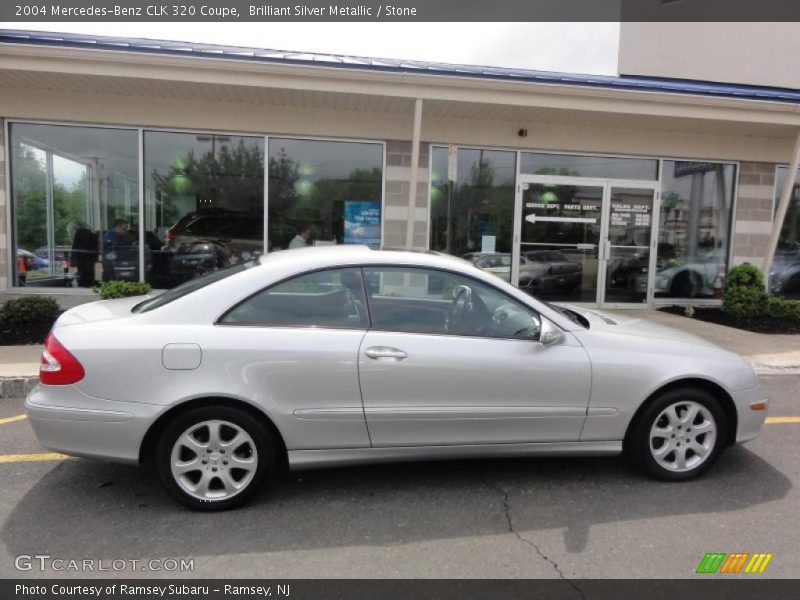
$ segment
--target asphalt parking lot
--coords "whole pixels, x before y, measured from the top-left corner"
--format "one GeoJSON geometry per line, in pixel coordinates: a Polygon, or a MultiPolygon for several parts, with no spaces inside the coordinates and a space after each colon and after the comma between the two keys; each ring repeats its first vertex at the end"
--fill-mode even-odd
{"type": "Polygon", "coordinates": [[[22,399],[0,400],[0,571],[1,577],[165,576],[295,578],[318,577],[494,577],[498,578],[691,577],[706,552],[768,552],[774,555],[762,577],[796,577],[800,563],[800,496],[795,488],[800,482],[800,375],[762,376],[772,396],[770,422],[756,441],[727,450],[711,473],[696,481],[676,485],[649,480],[618,459],[528,459],[424,463],[293,473],[264,491],[248,507],[227,513],[199,514],[183,509],[164,495],[153,475],[145,469],[51,456],[39,446],[23,414],[22,399]],[[55,558],[103,561],[194,558],[193,572],[142,571],[141,563],[113,572],[16,571],[16,556],[45,554],[55,558]]]}

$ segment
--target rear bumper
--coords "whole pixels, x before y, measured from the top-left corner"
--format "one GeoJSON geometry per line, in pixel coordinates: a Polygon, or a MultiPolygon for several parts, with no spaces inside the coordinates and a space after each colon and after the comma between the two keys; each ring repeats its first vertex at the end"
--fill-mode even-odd
{"type": "Polygon", "coordinates": [[[30,422],[41,445],[47,449],[69,455],[138,464],[141,443],[148,429],[166,407],[155,405],[112,401],[86,395],[73,386],[54,386],[38,385],[30,392],[25,401],[25,407],[30,422]]]}
{"type": "Polygon", "coordinates": [[[759,385],[758,387],[748,390],[733,393],[732,396],[737,409],[738,417],[738,423],[736,439],[736,443],[743,443],[756,438],[759,434],[763,425],[768,412],[769,400],[769,396],[765,390],[759,385]],[[765,403],[768,409],[760,410],[754,410],[750,407],[759,403],[765,403]]]}

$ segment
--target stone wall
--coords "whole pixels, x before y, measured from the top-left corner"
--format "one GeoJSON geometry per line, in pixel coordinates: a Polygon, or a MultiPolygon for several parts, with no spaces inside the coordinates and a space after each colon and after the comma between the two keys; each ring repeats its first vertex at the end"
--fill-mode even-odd
{"type": "Polygon", "coordinates": [[[762,269],[772,228],[772,220],[775,189],[775,175],[776,165],[771,163],[749,162],[741,162],[738,195],[734,225],[733,266],[748,262],[762,269]]]}
{"type": "MultiPolygon", "coordinates": [[[[408,216],[408,200],[411,165],[411,141],[387,141],[386,146],[386,188],[384,208],[384,246],[395,248],[405,247],[406,243],[408,216]]],[[[428,215],[429,143],[421,143],[420,147],[417,190],[413,224],[413,248],[426,250],[428,241],[428,215]]]]}

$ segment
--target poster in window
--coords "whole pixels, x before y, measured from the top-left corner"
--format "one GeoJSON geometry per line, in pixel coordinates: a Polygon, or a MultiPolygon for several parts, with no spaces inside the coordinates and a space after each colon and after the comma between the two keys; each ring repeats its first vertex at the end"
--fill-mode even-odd
{"type": "Polygon", "coordinates": [[[377,249],[381,242],[381,206],[379,201],[356,201],[346,200],[345,205],[344,244],[365,244],[377,249]]]}

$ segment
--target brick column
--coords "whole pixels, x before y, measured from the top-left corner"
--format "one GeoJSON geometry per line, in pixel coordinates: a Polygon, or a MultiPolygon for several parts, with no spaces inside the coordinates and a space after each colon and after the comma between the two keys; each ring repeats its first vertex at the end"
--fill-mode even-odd
{"type": "Polygon", "coordinates": [[[732,266],[748,262],[763,270],[765,256],[771,231],[775,191],[775,164],[769,163],[741,162],[740,171],[737,205],[734,217],[733,248],[732,266]]]}
{"type": "Polygon", "coordinates": [[[413,227],[413,249],[427,249],[428,233],[429,143],[420,142],[418,180],[413,224],[408,222],[408,195],[410,182],[411,150],[412,145],[410,141],[386,141],[386,159],[384,215],[384,238],[383,243],[385,247],[400,248],[405,246],[406,241],[407,227],[413,227]]]}

